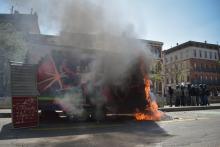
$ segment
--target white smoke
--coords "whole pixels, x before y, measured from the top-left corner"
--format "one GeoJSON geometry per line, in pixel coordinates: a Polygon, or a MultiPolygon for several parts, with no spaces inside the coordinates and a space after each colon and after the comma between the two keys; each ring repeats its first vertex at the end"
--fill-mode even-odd
{"type": "Polygon", "coordinates": [[[66,93],[64,94],[63,98],[56,98],[56,100],[55,100],[69,116],[81,116],[83,113],[83,108],[81,104],[83,103],[82,92],[81,93],[80,89],[76,88],[71,91],[72,92],[66,93]]]}
{"type": "MultiPolygon", "coordinates": [[[[37,11],[41,23],[46,26],[51,25],[52,28],[58,28],[60,37],[57,43],[72,46],[75,48],[88,49],[95,49],[105,53],[101,55],[97,55],[96,59],[93,64],[91,71],[91,79],[85,78],[89,82],[95,82],[98,86],[107,81],[116,82],[120,84],[126,76],[129,69],[141,55],[145,59],[146,65],[151,65],[151,53],[147,48],[147,44],[138,40],[135,31],[134,25],[124,22],[120,14],[121,10],[116,10],[112,5],[108,7],[108,2],[104,0],[46,0],[20,0],[16,2],[16,6],[22,8],[27,7],[32,8],[37,11]],[[100,67],[104,68],[103,76],[99,76],[97,81],[97,76],[100,70],[100,67]]],[[[72,106],[69,110],[74,113],[79,111],[79,113],[81,112],[79,107],[74,108],[79,101],[72,100],[71,96],[67,95],[61,103],[69,107],[72,106]]],[[[103,104],[106,100],[97,92],[92,100],[94,104],[99,105],[103,104]]],[[[90,89],[94,93],[95,89],[90,89]]],[[[147,68],[149,72],[149,66],[147,68]]]]}

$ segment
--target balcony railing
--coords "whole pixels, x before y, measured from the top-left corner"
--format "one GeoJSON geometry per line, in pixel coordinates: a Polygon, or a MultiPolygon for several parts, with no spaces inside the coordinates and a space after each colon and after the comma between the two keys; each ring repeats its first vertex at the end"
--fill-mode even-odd
{"type": "Polygon", "coordinates": [[[194,81],[193,79],[191,83],[194,84],[201,84],[214,85],[220,85],[220,80],[206,80],[194,79],[194,81]]]}
{"type": "Polygon", "coordinates": [[[213,68],[194,68],[193,71],[202,72],[212,72],[217,73],[215,72],[220,72],[220,67],[219,69],[213,68]]]}

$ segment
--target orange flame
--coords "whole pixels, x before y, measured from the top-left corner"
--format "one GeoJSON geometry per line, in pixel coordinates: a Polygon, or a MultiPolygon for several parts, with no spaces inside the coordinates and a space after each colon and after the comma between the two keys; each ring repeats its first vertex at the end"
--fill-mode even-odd
{"type": "Polygon", "coordinates": [[[163,114],[162,112],[158,110],[158,106],[156,102],[151,99],[150,92],[150,81],[146,73],[145,74],[144,66],[144,62],[145,61],[141,60],[141,65],[140,63],[141,67],[140,66],[141,70],[141,71],[144,76],[145,88],[145,95],[147,103],[146,109],[146,113],[141,113],[137,108],[135,115],[136,120],[156,120],[154,121],[160,120],[163,114]]]}

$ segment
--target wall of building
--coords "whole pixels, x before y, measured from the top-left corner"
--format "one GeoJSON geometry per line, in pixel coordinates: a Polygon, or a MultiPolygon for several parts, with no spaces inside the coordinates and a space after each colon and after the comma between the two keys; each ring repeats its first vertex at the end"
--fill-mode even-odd
{"type": "Polygon", "coordinates": [[[174,87],[178,84],[183,83],[189,83],[190,69],[190,48],[186,48],[168,54],[164,56],[165,60],[164,59],[165,78],[165,82],[167,86],[171,86],[174,87]]]}
{"type": "Polygon", "coordinates": [[[189,47],[188,49],[190,52],[190,58],[202,59],[207,60],[212,60],[216,61],[219,60],[218,51],[219,50],[205,48],[193,47],[189,47]]]}
{"type": "Polygon", "coordinates": [[[218,50],[210,49],[206,48],[192,47],[186,47],[188,48],[184,48],[180,50],[170,53],[166,55],[165,56],[165,64],[169,64],[177,61],[185,60],[193,58],[199,59],[214,60],[216,61],[219,60],[218,50]]]}
{"type": "Polygon", "coordinates": [[[203,83],[211,85],[218,85],[220,82],[220,66],[218,62],[213,60],[196,59],[192,59],[191,62],[191,68],[192,66],[191,73],[191,82],[194,83],[203,83]]]}
{"type": "Polygon", "coordinates": [[[163,67],[162,62],[162,48],[163,44],[164,43],[155,41],[147,40],[146,41],[147,49],[149,49],[151,51],[153,59],[153,62],[150,68],[151,68],[150,70],[151,78],[153,89],[152,89],[155,94],[157,94],[161,95],[162,93],[163,86],[162,83],[162,65],[163,67]]]}
{"type": "Polygon", "coordinates": [[[189,83],[192,84],[206,84],[213,90],[219,89],[220,91],[220,62],[219,64],[220,54],[219,49],[215,46],[208,44],[208,45],[204,43],[200,43],[199,47],[193,46],[195,45],[188,46],[188,45],[184,47],[183,45],[178,48],[174,48],[167,53],[165,51],[164,58],[164,78],[165,88],[166,88],[171,85],[174,89],[177,83],[178,84],[179,84],[183,82],[187,84],[189,83]],[[178,76],[179,74],[179,79],[177,78],[178,76]],[[208,47],[211,46],[210,48],[208,47]]]}
{"type": "Polygon", "coordinates": [[[165,60],[165,65],[174,63],[175,62],[189,59],[190,57],[190,49],[188,48],[184,48],[186,49],[182,49],[171,53],[167,54],[164,56],[165,60]]]}

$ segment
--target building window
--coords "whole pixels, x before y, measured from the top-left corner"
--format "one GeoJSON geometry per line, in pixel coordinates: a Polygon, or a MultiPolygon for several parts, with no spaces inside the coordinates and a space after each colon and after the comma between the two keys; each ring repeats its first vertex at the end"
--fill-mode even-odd
{"type": "Polygon", "coordinates": [[[217,53],[215,51],[215,59],[217,59],[217,53]]]}
{"type": "Polygon", "coordinates": [[[200,57],[201,59],[202,57],[202,51],[201,50],[199,51],[200,57]]]}
{"type": "Polygon", "coordinates": [[[194,69],[198,68],[197,67],[197,64],[195,62],[194,64],[194,69]]]}
{"type": "Polygon", "coordinates": [[[171,63],[173,60],[173,58],[171,56],[170,59],[171,63]]]}
{"type": "Polygon", "coordinates": [[[176,60],[178,60],[178,56],[176,54],[175,59],[176,60]]]}
{"type": "Polygon", "coordinates": [[[205,51],[205,58],[207,58],[207,51],[205,51]]]}
{"type": "Polygon", "coordinates": [[[180,53],[180,57],[182,60],[183,56],[183,52],[180,53]]]}
{"type": "Polygon", "coordinates": [[[210,58],[211,60],[212,58],[212,52],[209,52],[210,58]]]}
{"type": "Polygon", "coordinates": [[[194,57],[196,57],[196,50],[194,50],[194,57]]]}
{"type": "Polygon", "coordinates": [[[188,50],[186,50],[186,54],[185,55],[187,59],[188,57],[188,50]]]}
{"type": "Polygon", "coordinates": [[[175,64],[175,69],[178,70],[178,66],[179,65],[175,64]]]}

